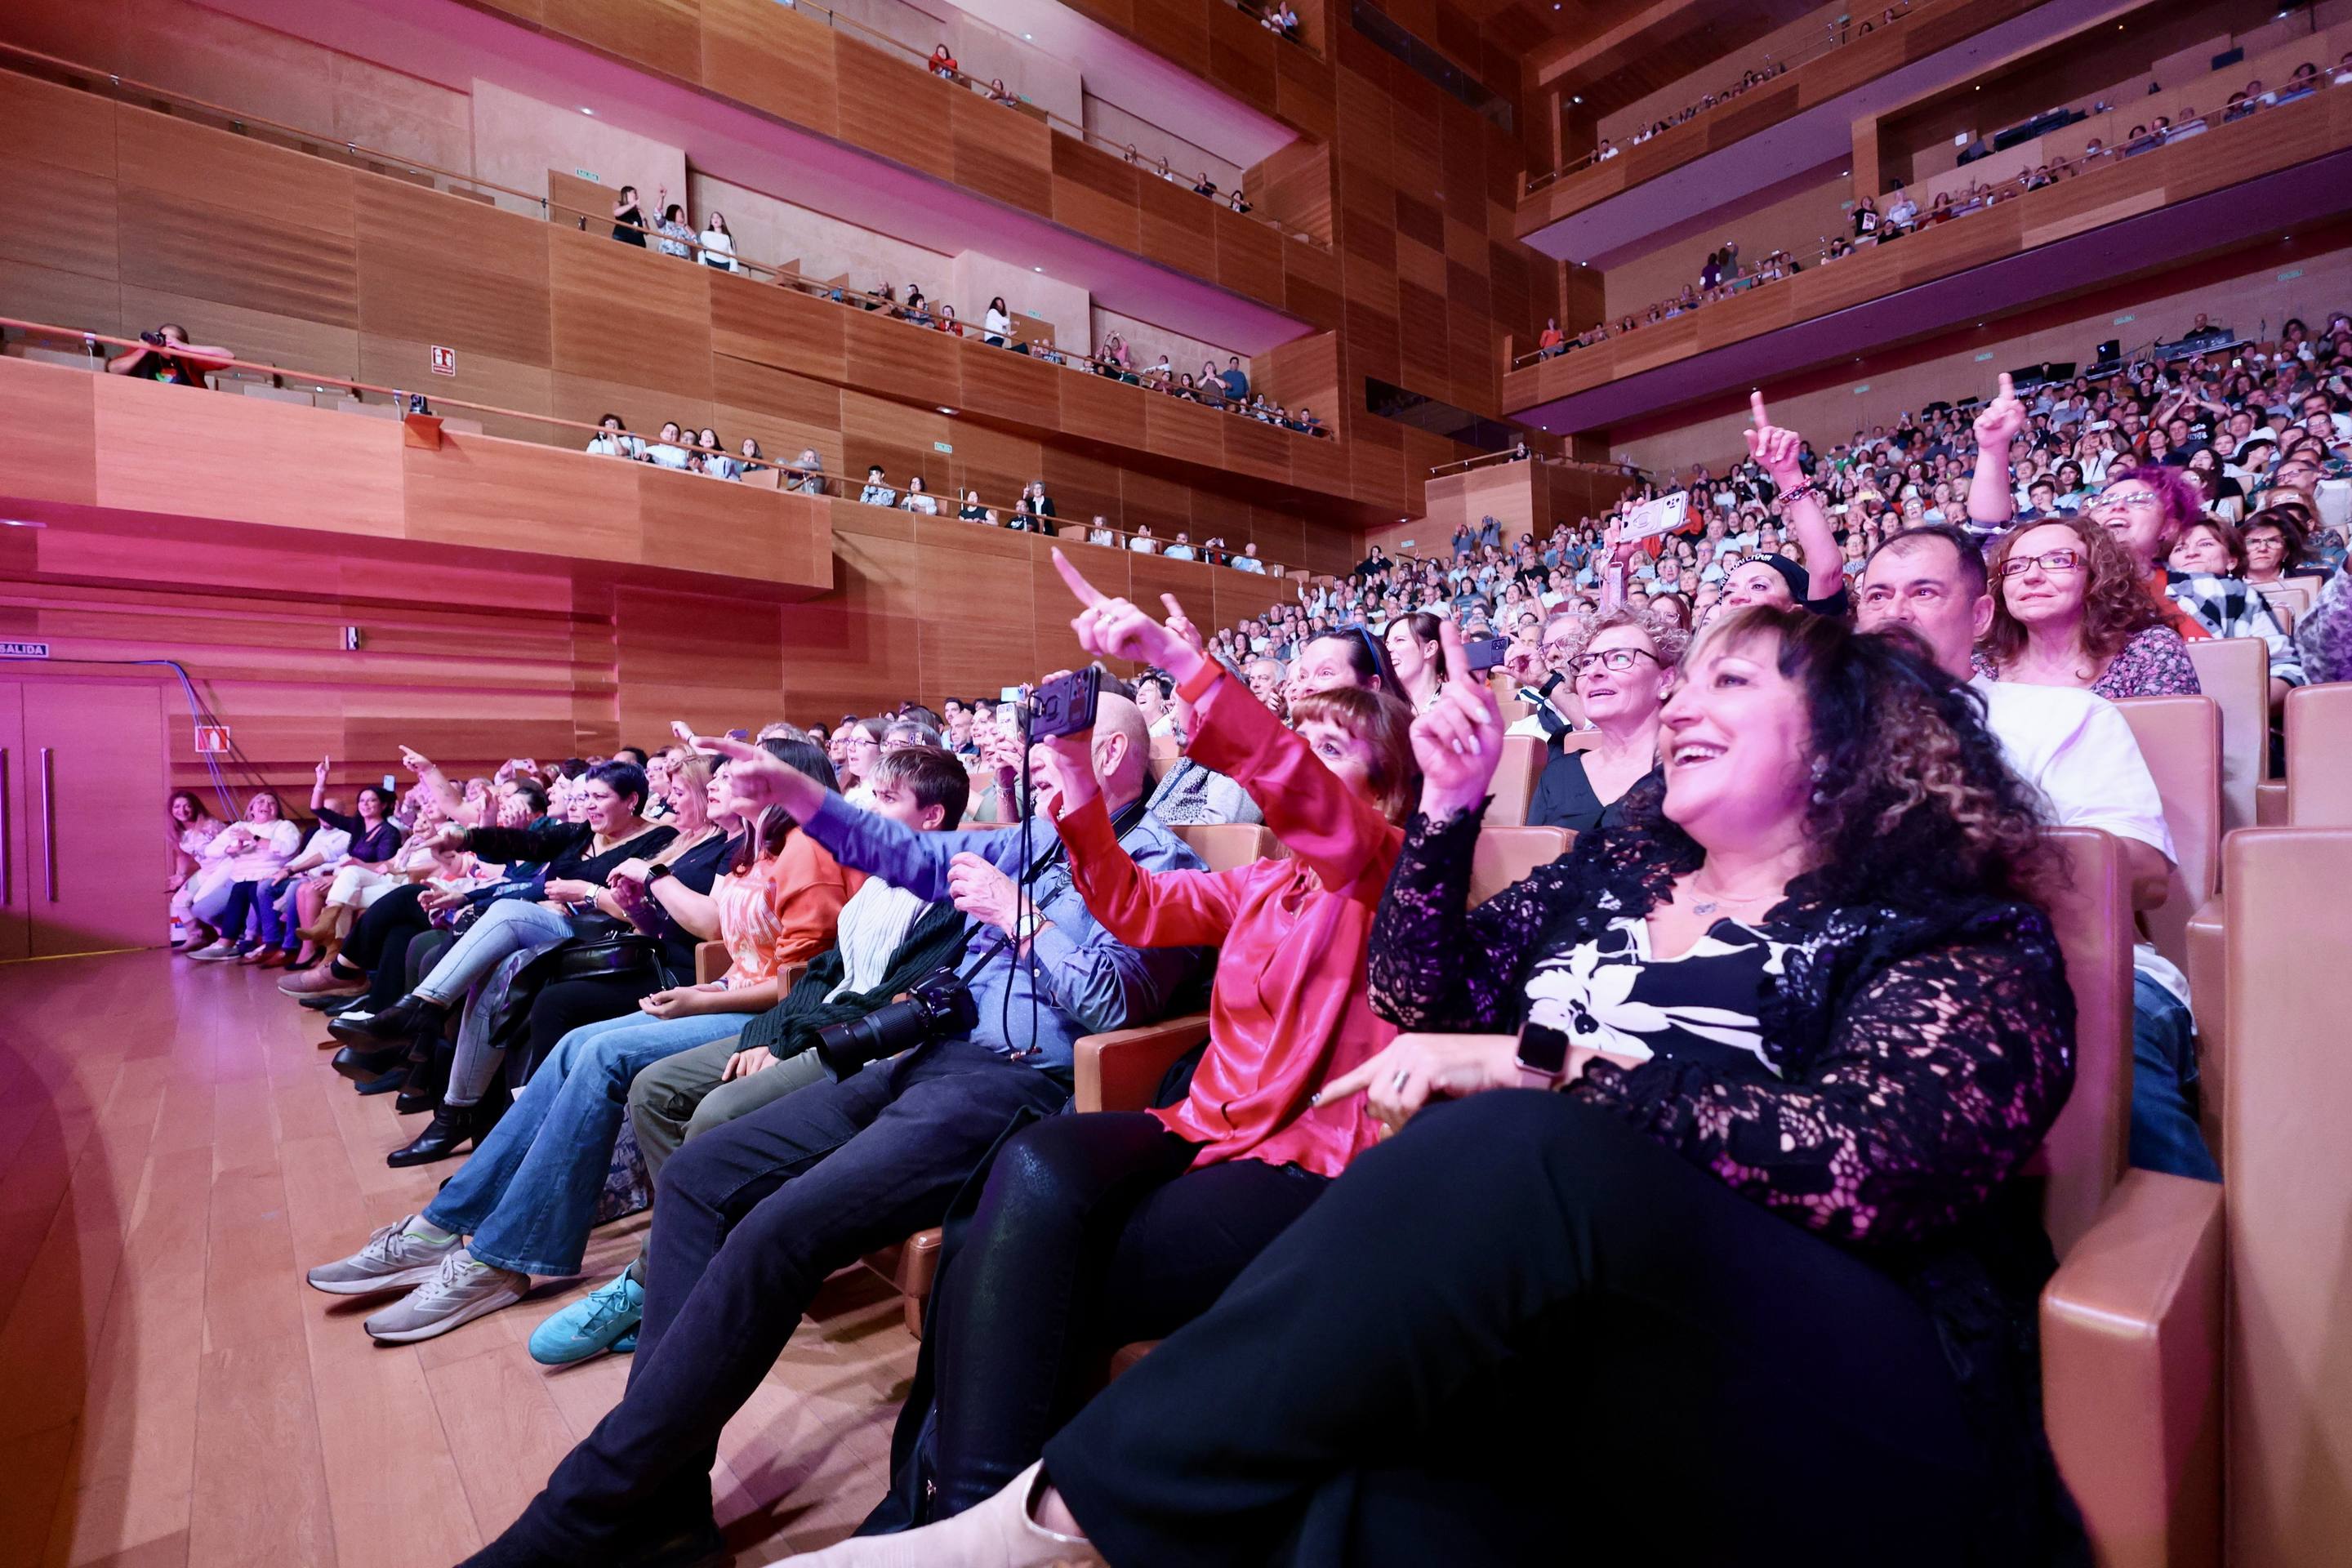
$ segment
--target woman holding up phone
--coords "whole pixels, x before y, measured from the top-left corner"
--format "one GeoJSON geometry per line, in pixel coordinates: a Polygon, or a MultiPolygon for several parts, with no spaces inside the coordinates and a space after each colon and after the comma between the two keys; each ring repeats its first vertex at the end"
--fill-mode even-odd
{"type": "Polygon", "coordinates": [[[1403,704],[1387,693],[1348,687],[1303,698],[1293,732],[1213,659],[1171,595],[1164,624],[1129,601],[1102,595],[1056,550],[1055,563],[1082,606],[1072,625],[1089,656],[1136,660],[1168,671],[1193,709],[1187,753],[1244,784],[1292,855],[1222,871],[1143,872],[1119,846],[1094,780],[1085,735],[1047,740],[1064,780],[1056,824],[1087,908],[1121,940],[1141,946],[1213,945],[1221,950],[1207,1044],[1185,1100],[1167,1110],[1049,1118],[1017,1135],[993,1164],[969,1236],[944,1265],[915,1394],[901,1422],[908,1444],[935,1408],[938,1440],[929,1475],[905,1473],[876,1521],[905,1526],[961,1512],[1034,1463],[1045,1441],[1087,1398],[1107,1356],[1122,1343],[1166,1335],[1204,1310],[1255,1252],[1312,1203],[1378,1132],[1360,1100],[1316,1100],[1321,1086],[1372,1057],[1391,1033],[1370,1011],[1365,986],[1365,948],[1416,784],[1403,704]]]}
{"type": "Polygon", "coordinates": [[[2030,901],[2037,817],[1969,692],[1906,637],[1859,635],[1833,618],[1758,607],[1709,626],[1664,712],[1666,774],[1627,820],[1472,910],[1470,866],[1504,726],[1490,697],[1465,680],[1412,727],[1424,784],[1368,947],[1374,1008],[1407,1034],[1322,1090],[1324,1105],[1358,1097],[1395,1137],[1363,1156],[1256,1257],[1206,1312],[1117,1380],[1045,1446],[1042,1466],[916,1542],[853,1542],[814,1561],[844,1564],[1492,1563],[1558,1561],[1565,1531],[1591,1562],[1870,1563],[1898,1539],[1911,1563],[2069,1562],[2086,1549],[2040,1428],[2035,1299],[2053,1264],[2023,1172],[2072,1088],[2073,1008],[2049,919],[2030,901]]]}

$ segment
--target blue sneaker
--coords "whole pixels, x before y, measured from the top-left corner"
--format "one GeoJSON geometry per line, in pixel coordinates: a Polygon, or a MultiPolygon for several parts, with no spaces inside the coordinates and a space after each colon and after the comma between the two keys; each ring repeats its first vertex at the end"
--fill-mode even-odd
{"type": "Polygon", "coordinates": [[[617,1342],[625,1337],[634,1350],[635,1333],[643,1313],[644,1289],[626,1271],[548,1318],[531,1333],[528,1351],[538,1363],[551,1365],[570,1364],[618,1346],[617,1342]]]}
{"type": "Polygon", "coordinates": [[[637,1344],[637,1332],[633,1329],[610,1347],[610,1352],[617,1355],[633,1353],[637,1344]]]}

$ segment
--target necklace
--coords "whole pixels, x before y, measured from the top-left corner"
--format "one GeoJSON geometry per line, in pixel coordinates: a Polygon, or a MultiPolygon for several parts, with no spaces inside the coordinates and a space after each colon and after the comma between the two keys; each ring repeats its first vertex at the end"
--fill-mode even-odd
{"type": "MultiPolygon", "coordinates": [[[[1693,902],[1690,907],[1692,913],[1698,916],[1713,915],[1722,904],[1747,905],[1780,896],[1783,889],[1777,889],[1752,895],[1735,895],[1725,893],[1717,893],[1704,900],[1693,902]]],[[[1695,895],[1701,891],[1695,878],[1687,891],[1695,895]]]]}

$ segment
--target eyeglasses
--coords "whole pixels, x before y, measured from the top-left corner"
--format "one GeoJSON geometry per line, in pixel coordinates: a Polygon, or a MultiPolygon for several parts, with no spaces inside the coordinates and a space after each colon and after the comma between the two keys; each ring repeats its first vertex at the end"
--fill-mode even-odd
{"type": "Polygon", "coordinates": [[[2058,549],[2035,556],[2013,557],[2004,562],[2000,573],[2004,578],[2021,575],[2037,563],[2046,574],[2072,573],[2083,565],[2083,552],[2073,549],[2058,549]]]}
{"type": "Polygon", "coordinates": [[[1647,650],[1630,647],[1585,652],[1576,658],[1575,665],[1580,673],[1600,666],[1620,673],[1633,668],[1637,659],[1648,658],[1664,668],[1664,660],[1647,650]]]}
{"type": "Polygon", "coordinates": [[[2088,509],[2094,510],[2113,507],[2129,507],[2158,504],[2158,499],[2153,491],[2148,489],[2133,489],[2109,492],[2095,498],[2089,502],[2088,509]]]}

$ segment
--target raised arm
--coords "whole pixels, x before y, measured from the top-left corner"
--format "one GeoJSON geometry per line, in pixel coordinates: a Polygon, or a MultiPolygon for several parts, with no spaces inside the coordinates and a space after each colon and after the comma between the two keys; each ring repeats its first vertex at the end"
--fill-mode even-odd
{"type": "Polygon", "coordinates": [[[2005,372],[1999,376],[1997,395],[1975,419],[1973,429],[1979,446],[1967,498],[1967,510],[1971,521],[1989,528],[2005,528],[2015,515],[2011,454],[2011,444],[2026,424],[2026,410],[2015,395],[2011,375],[2005,372]]]}
{"type": "Polygon", "coordinates": [[[1986,916],[1948,945],[1895,963],[1869,984],[1835,1021],[1825,1055],[1799,1079],[1727,1079],[1696,1061],[1656,1058],[1633,1068],[1593,1064],[1568,1091],[1604,1106],[1749,1197],[1809,1228],[1841,1240],[1885,1245],[1920,1240],[1977,1208],[2035,1152],[2072,1088],[2074,1006],[2046,918],[2024,907],[1986,916]]]}
{"type": "Polygon", "coordinates": [[[1843,586],[1843,558],[1818,488],[1810,481],[1801,466],[1801,437],[1795,432],[1770,424],[1760,389],[1751,392],[1751,427],[1744,432],[1750,456],[1762,468],[1777,491],[1783,524],[1797,535],[1808,577],[1807,599],[1828,599],[1843,586]]]}

